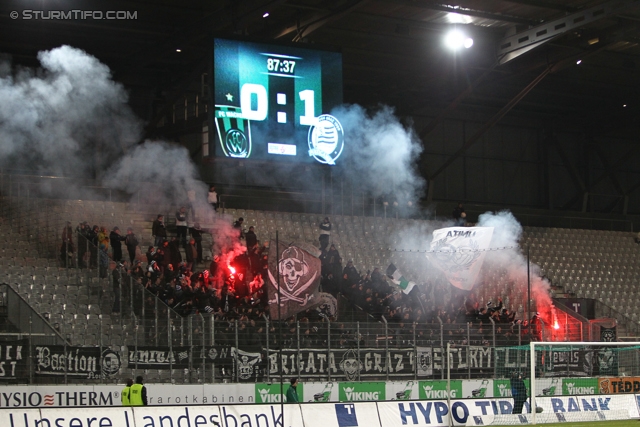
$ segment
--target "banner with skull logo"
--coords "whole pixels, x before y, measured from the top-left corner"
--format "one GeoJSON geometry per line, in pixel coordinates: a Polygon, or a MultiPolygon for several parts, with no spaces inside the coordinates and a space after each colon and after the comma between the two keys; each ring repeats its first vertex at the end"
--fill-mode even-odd
{"type": "Polygon", "coordinates": [[[317,306],[318,292],[321,276],[321,263],[318,257],[294,243],[286,245],[281,243],[278,245],[272,240],[269,251],[269,284],[267,288],[271,320],[285,319],[309,308],[317,306]]]}
{"type": "Polygon", "coordinates": [[[450,283],[457,288],[468,291],[474,288],[486,254],[485,250],[489,249],[494,227],[450,227],[433,231],[433,239],[427,257],[433,265],[442,271],[450,283]]]}

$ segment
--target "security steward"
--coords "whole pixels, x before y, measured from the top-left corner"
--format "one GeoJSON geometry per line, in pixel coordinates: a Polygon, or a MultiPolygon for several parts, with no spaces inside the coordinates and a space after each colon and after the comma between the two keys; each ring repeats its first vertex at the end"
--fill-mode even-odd
{"type": "Polygon", "coordinates": [[[129,378],[126,382],[126,387],[122,390],[121,394],[121,398],[122,406],[131,406],[130,399],[130,389],[133,384],[133,380],[129,378]]]}
{"type": "Polygon", "coordinates": [[[136,383],[130,387],[129,401],[131,406],[146,406],[148,405],[146,388],[143,384],[143,376],[136,376],[136,383]]]}

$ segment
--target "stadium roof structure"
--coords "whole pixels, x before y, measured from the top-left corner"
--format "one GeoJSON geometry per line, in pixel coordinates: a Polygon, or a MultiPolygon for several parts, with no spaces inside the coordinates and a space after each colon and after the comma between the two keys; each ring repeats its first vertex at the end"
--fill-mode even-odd
{"type": "MultiPolygon", "coordinates": [[[[638,131],[640,106],[640,0],[245,0],[117,0],[106,2],[94,0],[43,1],[39,0],[8,0],[0,5],[0,51],[18,65],[37,66],[37,52],[67,44],[84,50],[112,68],[114,79],[126,85],[133,109],[147,124],[147,137],[176,137],[155,126],[185,94],[204,94],[214,35],[241,35],[264,41],[296,42],[307,45],[338,47],[343,52],[344,101],[365,106],[390,105],[403,117],[472,118],[489,126],[500,120],[521,121],[543,129],[583,133],[593,140],[603,136],[633,139],[638,131]],[[32,11],[86,11],[126,11],[121,20],[96,19],[90,15],[77,19],[35,19],[32,11]],[[444,34],[453,29],[462,30],[475,41],[471,48],[453,52],[443,47],[444,34]]],[[[431,120],[430,125],[416,129],[422,139],[431,132],[438,121],[431,120]]],[[[455,159],[455,155],[428,176],[432,178],[455,159]]]]}
{"type": "Polygon", "coordinates": [[[425,0],[234,0],[222,1],[186,0],[50,1],[11,0],[3,2],[0,12],[0,52],[11,56],[14,63],[32,66],[37,65],[36,52],[67,44],[83,49],[111,67],[115,78],[130,89],[136,111],[152,123],[154,111],[149,109],[150,103],[167,104],[187,90],[198,90],[210,53],[211,39],[214,34],[241,34],[264,40],[292,41],[340,47],[344,56],[344,94],[347,102],[371,105],[382,103],[393,105],[402,116],[444,110],[454,102],[463,110],[501,110],[525,89],[529,89],[525,97],[511,109],[510,114],[558,122],[563,126],[587,126],[598,132],[620,131],[621,125],[638,125],[628,118],[637,114],[640,101],[640,0],[459,0],[452,2],[425,0]],[[24,10],[43,11],[128,11],[136,19],[43,19],[25,19],[24,10]],[[443,48],[442,37],[453,27],[467,32],[475,41],[473,48],[454,53],[443,48]],[[465,89],[474,84],[474,91],[464,96],[465,89]],[[11,12],[21,13],[17,19],[12,19],[11,12]]]}

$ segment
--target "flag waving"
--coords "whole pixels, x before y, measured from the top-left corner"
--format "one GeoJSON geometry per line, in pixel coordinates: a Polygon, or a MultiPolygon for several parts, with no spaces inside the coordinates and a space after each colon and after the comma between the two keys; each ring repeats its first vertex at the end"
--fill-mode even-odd
{"type": "Polygon", "coordinates": [[[476,280],[485,258],[485,250],[489,248],[493,232],[493,227],[450,227],[434,231],[430,251],[427,255],[432,264],[442,271],[453,286],[463,290],[471,290],[475,285],[476,280]]]}
{"type": "Polygon", "coordinates": [[[394,264],[390,264],[386,271],[386,275],[391,279],[393,283],[400,287],[405,294],[409,294],[414,287],[415,283],[407,280],[396,267],[394,264]]]}
{"type": "Polygon", "coordinates": [[[318,292],[321,275],[321,263],[318,257],[294,243],[287,245],[280,243],[277,248],[274,240],[270,242],[268,267],[269,283],[267,290],[270,309],[270,316],[272,320],[285,319],[302,311],[317,306],[318,292]],[[280,304],[280,310],[277,309],[280,304]]]}

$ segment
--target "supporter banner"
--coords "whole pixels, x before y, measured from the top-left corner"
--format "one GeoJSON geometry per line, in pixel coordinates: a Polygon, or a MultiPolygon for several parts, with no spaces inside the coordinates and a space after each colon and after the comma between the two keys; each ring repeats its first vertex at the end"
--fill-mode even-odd
{"type": "Polygon", "coordinates": [[[611,342],[616,341],[617,335],[617,330],[616,326],[614,326],[609,328],[603,327],[601,327],[600,330],[601,341],[607,342],[611,342]]]}
{"type": "Polygon", "coordinates": [[[317,292],[321,276],[321,261],[315,256],[295,243],[288,245],[282,244],[276,245],[276,241],[271,241],[269,252],[268,271],[269,277],[267,289],[270,308],[270,316],[272,320],[285,319],[305,310],[316,306],[317,292]]]}
{"type": "Polygon", "coordinates": [[[338,404],[323,404],[301,405],[302,416],[305,427],[354,427],[358,426],[367,427],[380,427],[380,421],[378,417],[378,410],[375,403],[340,403],[338,404]]]}
{"type": "MultiPolygon", "coordinates": [[[[450,347],[450,368],[452,372],[458,370],[485,371],[490,368],[493,370],[494,364],[494,355],[491,347],[479,346],[465,346],[461,347],[450,347]]],[[[441,348],[433,347],[433,362],[434,370],[439,372],[446,369],[446,348],[441,348]]]]}
{"type": "Polygon", "coordinates": [[[486,254],[485,250],[489,248],[493,232],[493,227],[450,227],[433,231],[433,239],[430,247],[431,253],[428,253],[428,259],[439,269],[443,272],[451,284],[457,288],[464,290],[471,290],[475,285],[476,279],[481,268],[486,254]]]}
{"type": "Polygon", "coordinates": [[[570,377],[575,377],[605,375],[617,375],[618,371],[618,351],[604,347],[599,349],[580,349],[554,348],[542,352],[541,356],[544,372],[548,375],[570,377]]]}
{"type": "Polygon", "coordinates": [[[189,367],[190,347],[143,347],[138,346],[136,350],[133,346],[128,348],[128,364],[129,368],[146,369],[180,369],[189,367]]]}
{"type": "Polygon", "coordinates": [[[417,367],[419,376],[429,376],[433,375],[433,355],[432,348],[428,347],[417,347],[416,351],[417,355],[417,367]]]}
{"type": "Polygon", "coordinates": [[[198,356],[194,362],[195,363],[202,363],[204,358],[205,363],[214,363],[219,366],[225,366],[232,367],[234,359],[233,347],[228,345],[214,345],[216,346],[211,346],[205,349],[200,349],[198,356]]]}
{"type": "Polygon", "coordinates": [[[101,374],[100,369],[100,349],[96,347],[48,346],[33,346],[33,352],[35,371],[35,375],[48,376],[62,376],[86,378],[99,378],[101,374]]]}
{"type": "MultiPolygon", "coordinates": [[[[414,350],[410,348],[400,349],[389,349],[389,356],[387,360],[385,349],[380,349],[360,348],[359,359],[357,349],[338,349],[329,351],[325,349],[301,349],[298,356],[298,350],[282,350],[282,369],[283,375],[299,374],[309,377],[317,376],[326,377],[328,372],[333,375],[355,381],[359,376],[378,375],[388,372],[396,375],[409,374],[413,375],[414,369],[414,350]]],[[[268,360],[268,367],[270,375],[279,375],[278,351],[270,350],[268,360]]]]}
{"type": "Polygon", "coordinates": [[[247,352],[239,349],[232,348],[231,352],[234,357],[233,362],[234,369],[233,370],[233,377],[242,382],[250,381],[251,383],[262,379],[266,365],[263,361],[262,353],[247,352]]]}
{"type": "Polygon", "coordinates": [[[15,380],[18,378],[24,378],[28,377],[28,347],[29,343],[27,339],[22,340],[6,341],[0,342],[0,382],[5,381],[15,380]]]}

